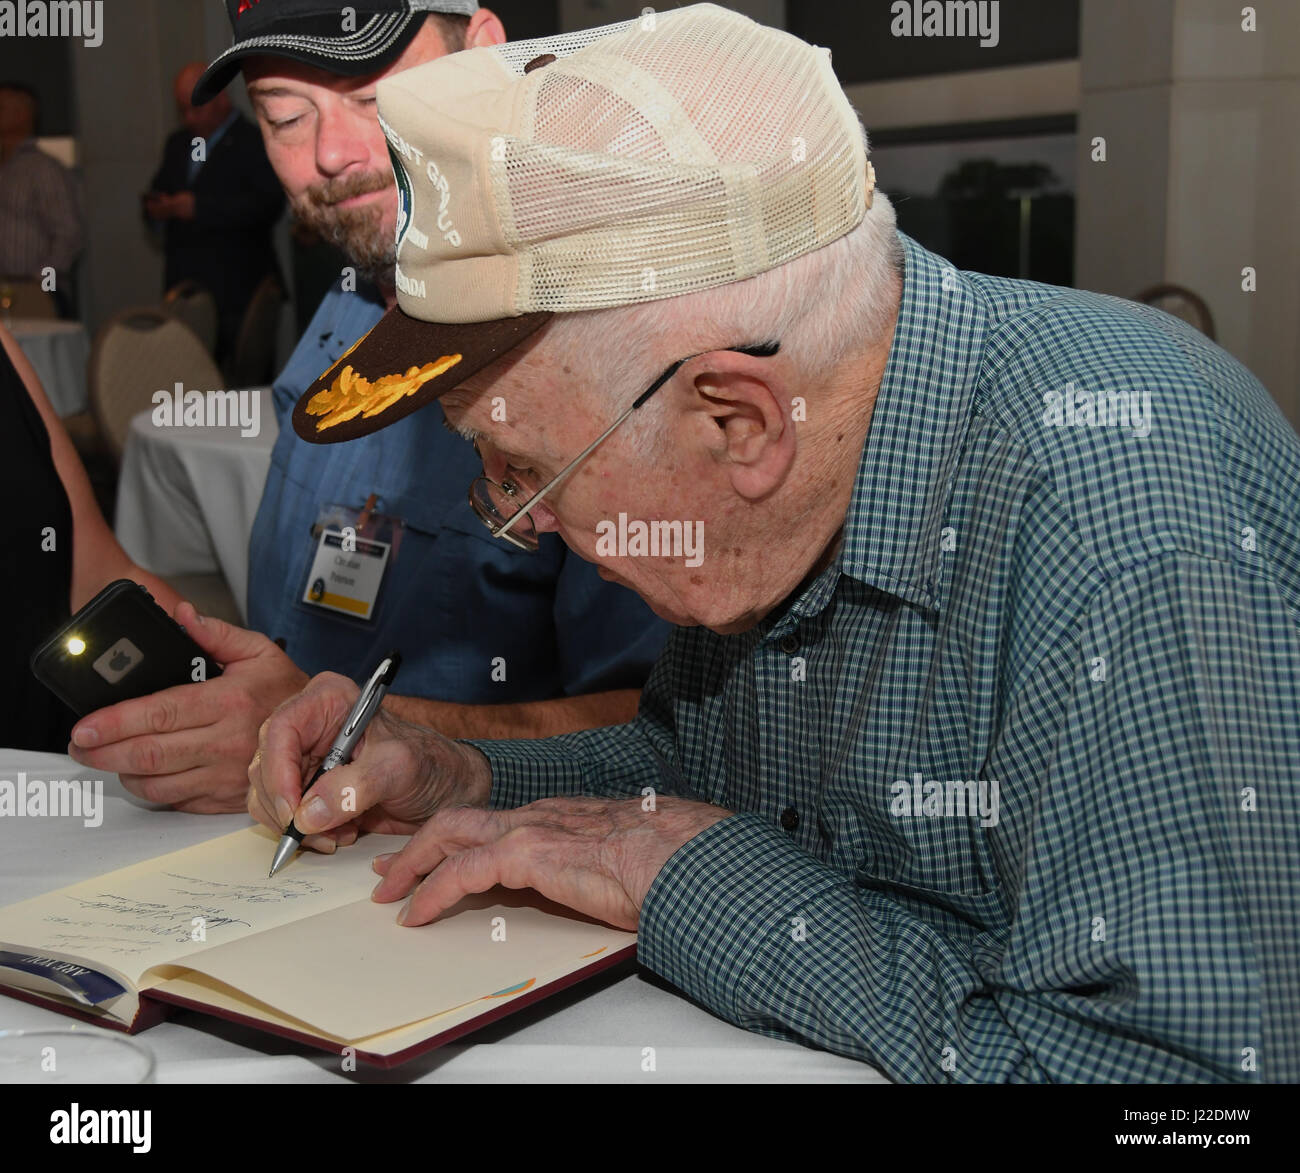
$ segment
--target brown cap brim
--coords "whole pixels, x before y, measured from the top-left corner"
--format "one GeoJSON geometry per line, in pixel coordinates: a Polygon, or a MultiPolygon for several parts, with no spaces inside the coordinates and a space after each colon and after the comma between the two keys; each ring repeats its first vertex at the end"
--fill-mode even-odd
{"type": "Polygon", "coordinates": [[[306,441],[319,444],[342,442],[374,432],[411,414],[509,352],[553,318],[551,312],[539,312],[479,323],[447,325],[419,321],[396,307],[313,383],[296,404],[291,418],[295,432],[306,441]]]}

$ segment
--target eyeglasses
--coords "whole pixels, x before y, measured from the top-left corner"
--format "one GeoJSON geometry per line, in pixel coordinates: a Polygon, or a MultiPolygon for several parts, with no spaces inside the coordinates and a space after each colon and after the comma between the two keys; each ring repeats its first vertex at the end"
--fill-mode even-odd
{"type": "Polygon", "coordinates": [[[627,419],[671,379],[684,364],[703,354],[723,349],[756,357],[769,357],[779,352],[779,341],[754,346],[717,348],[681,359],[672,364],[598,437],[550,481],[525,501],[518,483],[508,479],[498,483],[485,476],[475,479],[470,488],[469,501],[475,513],[493,535],[527,551],[534,552],[539,548],[539,537],[529,512],[567,478],[627,419]]]}

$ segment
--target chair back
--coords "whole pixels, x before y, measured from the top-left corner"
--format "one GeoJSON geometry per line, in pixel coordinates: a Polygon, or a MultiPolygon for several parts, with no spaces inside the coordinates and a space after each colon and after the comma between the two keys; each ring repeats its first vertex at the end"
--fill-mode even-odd
{"type": "Polygon", "coordinates": [[[42,288],[37,280],[0,278],[0,302],[9,301],[8,312],[13,318],[46,319],[54,319],[58,317],[57,306],[52,296],[42,288]]]}
{"type": "Polygon", "coordinates": [[[89,400],[107,448],[120,464],[133,416],[153,407],[153,396],[161,389],[171,395],[179,382],[185,390],[205,392],[224,388],[223,376],[201,341],[186,324],[152,306],[123,310],[104,325],[95,336],[88,373],[89,400]]]}
{"type": "Polygon", "coordinates": [[[272,381],[280,315],[285,295],[278,279],[273,275],[268,275],[259,285],[250,301],[244,316],[233,353],[227,364],[227,374],[231,388],[243,388],[266,385],[272,381]]]}
{"type": "Polygon", "coordinates": [[[1149,287],[1138,294],[1133,300],[1150,305],[1182,320],[1198,329],[1211,340],[1215,340],[1215,327],[1213,317],[1206,302],[1193,291],[1183,286],[1171,283],[1163,283],[1149,287]]]}
{"type": "Polygon", "coordinates": [[[215,352],[218,330],[218,312],[214,296],[196,281],[188,279],[178,283],[166,292],[162,305],[163,311],[185,323],[203,343],[210,354],[215,352]]]}

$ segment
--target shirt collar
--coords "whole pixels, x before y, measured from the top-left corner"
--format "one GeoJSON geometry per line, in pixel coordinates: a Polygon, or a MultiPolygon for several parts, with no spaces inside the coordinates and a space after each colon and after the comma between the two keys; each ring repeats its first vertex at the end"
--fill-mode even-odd
{"type": "Polygon", "coordinates": [[[839,566],[841,572],[911,603],[937,610],[942,609],[942,534],[952,480],[967,434],[989,320],[984,302],[952,264],[900,233],[905,255],[905,276],[898,319],[882,382],[878,392],[848,514],[839,566]]]}
{"type": "Polygon", "coordinates": [[[897,322],[845,521],[839,560],[804,585],[789,605],[759,624],[760,640],[775,641],[829,605],[842,574],[913,604],[939,612],[943,603],[942,534],[952,480],[967,433],[988,325],[986,306],[955,267],[900,232],[905,256],[905,274],[897,322]]]}

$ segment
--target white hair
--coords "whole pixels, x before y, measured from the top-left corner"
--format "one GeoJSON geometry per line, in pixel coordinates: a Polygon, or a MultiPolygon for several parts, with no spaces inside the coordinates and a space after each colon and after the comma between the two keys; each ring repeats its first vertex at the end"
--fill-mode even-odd
{"type": "MultiPolygon", "coordinates": [[[[896,281],[903,271],[903,253],[891,202],[878,190],[863,220],[848,233],[829,244],[752,278],[686,295],[646,303],[559,315],[545,328],[545,344],[552,361],[572,368],[576,380],[595,391],[586,399],[605,413],[626,408],[646,385],[670,363],[691,354],[779,341],[782,354],[815,379],[856,351],[877,342],[889,324],[895,304],[896,281]]],[[[657,447],[659,404],[653,399],[627,423],[651,451],[657,447]]]]}

